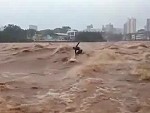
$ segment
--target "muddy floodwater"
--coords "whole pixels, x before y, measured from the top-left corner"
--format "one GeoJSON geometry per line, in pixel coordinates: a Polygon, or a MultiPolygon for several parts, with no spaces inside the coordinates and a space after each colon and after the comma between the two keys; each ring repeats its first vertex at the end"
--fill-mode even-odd
{"type": "Polygon", "coordinates": [[[80,43],[80,47],[83,49],[83,53],[75,57],[72,47],[76,45],[76,43],[7,43],[1,43],[0,46],[0,113],[150,113],[150,42],[118,42],[114,43],[108,42],[102,43],[96,42],[98,43],[80,43]]]}

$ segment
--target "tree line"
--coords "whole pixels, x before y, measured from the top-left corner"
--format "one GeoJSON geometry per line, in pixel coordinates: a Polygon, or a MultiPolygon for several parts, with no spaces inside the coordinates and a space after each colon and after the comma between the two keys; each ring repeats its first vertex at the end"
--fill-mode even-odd
{"type": "Polygon", "coordinates": [[[104,40],[104,39],[101,32],[78,32],[75,38],[75,41],[86,42],[104,42],[107,40],[104,40]]]}
{"type": "Polygon", "coordinates": [[[18,26],[16,25],[10,24],[6,26],[5,26],[3,31],[0,31],[0,42],[24,42],[33,41],[29,39],[27,39],[27,32],[31,31],[30,30],[26,30],[22,29],[18,26]]]}
{"type": "MultiPolygon", "coordinates": [[[[53,38],[57,38],[57,35],[55,33],[59,32],[66,33],[68,29],[72,29],[71,28],[67,26],[68,27],[57,28],[53,30],[47,29],[49,30],[45,30],[37,31],[31,29],[25,30],[18,26],[16,25],[10,24],[6,26],[5,26],[3,31],[0,31],[0,42],[31,42],[33,41],[32,38],[35,34],[42,34],[42,36],[44,36],[49,35],[55,37],[53,38]]],[[[89,42],[94,42],[105,41],[102,36],[100,32],[78,32],[74,40],[74,41],[89,42]]]]}

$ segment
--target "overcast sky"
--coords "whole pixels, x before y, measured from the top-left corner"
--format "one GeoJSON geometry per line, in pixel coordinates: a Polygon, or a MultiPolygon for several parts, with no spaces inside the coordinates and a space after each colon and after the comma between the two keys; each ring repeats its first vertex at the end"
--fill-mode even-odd
{"type": "Polygon", "coordinates": [[[27,26],[31,24],[38,25],[39,30],[40,29],[51,29],[62,26],[67,25],[71,26],[73,28],[81,30],[81,29],[85,29],[87,25],[92,24],[96,28],[101,28],[103,24],[104,25],[110,23],[111,23],[116,27],[123,27],[123,25],[126,21],[128,17],[135,17],[137,20],[137,28],[143,28],[143,27],[146,23],[146,19],[150,17],[150,0],[0,0],[0,25],[5,25],[9,23],[15,24],[20,26],[25,29],[29,27],[27,26]]]}

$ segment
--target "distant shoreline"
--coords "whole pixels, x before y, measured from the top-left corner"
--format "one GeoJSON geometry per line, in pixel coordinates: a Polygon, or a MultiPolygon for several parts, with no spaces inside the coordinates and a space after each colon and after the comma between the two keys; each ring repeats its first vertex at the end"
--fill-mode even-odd
{"type": "MultiPolygon", "coordinates": [[[[66,42],[70,43],[75,42],[79,42],[77,41],[34,41],[30,42],[0,42],[1,43],[43,43],[47,42],[58,43],[66,43],[66,42]]],[[[85,42],[85,41],[84,40],[84,42],[85,42]]]]}

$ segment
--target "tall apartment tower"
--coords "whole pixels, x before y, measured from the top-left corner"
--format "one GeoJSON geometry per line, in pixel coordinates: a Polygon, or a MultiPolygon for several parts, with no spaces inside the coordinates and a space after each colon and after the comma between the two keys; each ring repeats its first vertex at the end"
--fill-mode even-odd
{"type": "Polygon", "coordinates": [[[136,19],[132,18],[133,19],[129,19],[130,23],[130,33],[136,33],[136,19]]]}
{"type": "Polygon", "coordinates": [[[136,33],[136,19],[135,18],[132,18],[128,19],[128,20],[124,25],[124,34],[135,33],[136,33]]]}
{"type": "Polygon", "coordinates": [[[147,19],[146,27],[146,31],[150,31],[150,19],[147,19]]]}
{"type": "Polygon", "coordinates": [[[125,23],[124,26],[124,34],[127,34],[127,23],[125,23]]]}

